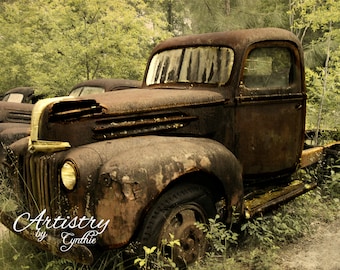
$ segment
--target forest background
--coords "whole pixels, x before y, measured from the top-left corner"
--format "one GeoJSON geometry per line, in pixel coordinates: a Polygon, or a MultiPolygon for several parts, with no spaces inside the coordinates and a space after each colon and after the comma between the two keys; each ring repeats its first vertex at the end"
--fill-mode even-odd
{"type": "Polygon", "coordinates": [[[296,34],[301,41],[305,50],[306,79],[308,95],[307,120],[307,128],[338,129],[340,125],[340,49],[340,0],[0,0],[0,95],[12,88],[20,86],[30,86],[35,88],[38,93],[53,96],[67,95],[72,87],[80,81],[97,78],[121,78],[142,80],[146,63],[151,50],[158,42],[173,36],[247,28],[268,27],[278,27],[287,29],[296,34]]]}

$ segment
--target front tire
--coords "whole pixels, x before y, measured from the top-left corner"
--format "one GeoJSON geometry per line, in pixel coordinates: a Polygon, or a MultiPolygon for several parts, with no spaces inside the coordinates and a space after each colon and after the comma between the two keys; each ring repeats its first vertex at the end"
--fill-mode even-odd
{"type": "Polygon", "coordinates": [[[163,194],[148,213],[143,223],[142,229],[139,236],[141,246],[151,247],[156,246],[162,251],[162,255],[169,258],[174,261],[177,267],[183,268],[204,256],[207,245],[206,239],[204,233],[197,227],[195,223],[208,223],[208,219],[216,216],[216,210],[212,194],[208,189],[200,185],[194,184],[182,184],[172,188],[163,194]],[[181,246],[173,245],[173,250],[168,246],[164,245],[164,242],[169,243],[174,240],[179,240],[181,246]]]}

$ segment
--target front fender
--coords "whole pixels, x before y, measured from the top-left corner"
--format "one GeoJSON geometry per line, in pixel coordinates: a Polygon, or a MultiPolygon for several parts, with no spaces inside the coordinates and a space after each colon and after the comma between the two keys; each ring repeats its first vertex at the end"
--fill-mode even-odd
{"type": "Polygon", "coordinates": [[[108,159],[100,169],[99,185],[97,185],[96,197],[97,201],[95,208],[96,217],[100,219],[111,220],[106,232],[102,236],[103,243],[110,247],[118,247],[128,243],[131,239],[140,222],[142,217],[146,210],[169,184],[183,176],[192,172],[202,171],[220,181],[224,188],[224,194],[227,200],[227,206],[234,206],[239,207],[243,196],[242,171],[238,161],[232,153],[219,143],[210,139],[200,138],[149,136],[127,138],[111,141],[112,158],[108,159]]]}

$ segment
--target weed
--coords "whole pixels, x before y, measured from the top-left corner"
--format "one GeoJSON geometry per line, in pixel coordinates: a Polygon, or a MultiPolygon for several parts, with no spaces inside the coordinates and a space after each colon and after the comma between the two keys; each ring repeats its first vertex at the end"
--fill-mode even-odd
{"type": "Polygon", "coordinates": [[[142,258],[139,257],[134,260],[134,264],[139,266],[140,269],[178,269],[177,265],[174,261],[174,250],[176,246],[180,246],[180,242],[178,239],[174,239],[174,235],[170,234],[170,241],[163,239],[160,249],[154,246],[150,248],[143,246],[144,253],[144,257],[142,258]],[[169,251],[170,248],[170,253],[169,251]]]}
{"type": "Polygon", "coordinates": [[[212,250],[211,249],[210,254],[226,254],[228,250],[232,244],[237,244],[238,237],[237,233],[232,231],[230,226],[228,229],[227,226],[219,220],[221,216],[217,215],[214,219],[210,218],[209,220],[209,224],[197,223],[196,226],[204,232],[212,250]]]}

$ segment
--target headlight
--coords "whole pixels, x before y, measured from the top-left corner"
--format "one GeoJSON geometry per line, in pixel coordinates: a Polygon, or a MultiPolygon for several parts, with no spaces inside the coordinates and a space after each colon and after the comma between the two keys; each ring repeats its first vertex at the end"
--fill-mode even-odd
{"type": "Polygon", "coordinates": [[[76,166],[70,161],[66,161],[63,165],[61,169],[61,177],[63,185],[69,190],[72,190],[74,187],[76,183],[77,179],[77,173],[76,166]]]}

